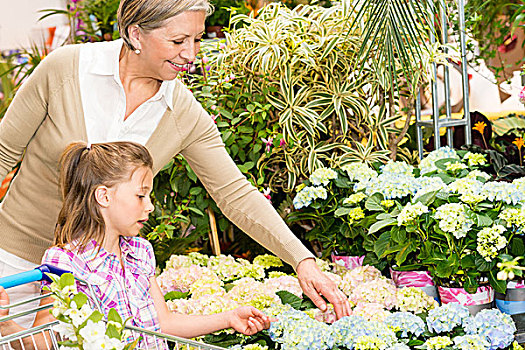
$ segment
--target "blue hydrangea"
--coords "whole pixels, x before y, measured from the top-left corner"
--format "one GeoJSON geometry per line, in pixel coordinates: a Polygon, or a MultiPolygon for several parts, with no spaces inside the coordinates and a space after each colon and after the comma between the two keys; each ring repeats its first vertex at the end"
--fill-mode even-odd
{"type": "Polygon", "coordinates": [[[455,349],[462,350],[485,350],[490,348],[490,343],[485,336],[483,336],[476,334],[470,335],[458,336],[453,339],[455,347],[455,349]]]}
{"type": "Polygon", "coordinates": [[[387,316],[384,322],[395,332],[401,332],[401,338],[407,338],[411,334],[418,337],[426,331],[426,327],[424,321],[419,317],[409,312],[396,312],[387,316]]]}
{"type": "Polygon", "coordinates": [[[490,342],[490,349],[502,349],[508,347],[512,342],[514,338],[514,334],[516,331],[516,327],[512,319],[509,315],[503,313],[497,309],[486,309],[481,311],[475,316],[468,319],[465,326],[465,332],[468,334],[476,334],[487,337],[490,342]]]}
{"type": "Polygon", "coordinates": [[[410,347],[407,345],[403,343],[396,343],[386,349],[387,350],[410,350],[410,347]]]}
{"type": "Polygon", "coordinates": [[[318,186],[320,187],[312,186],[307,186],[297,193],[293,200],[293,204],[296,209],[300,209],[304,207],[308,207],[312,202],[313,200],[320,199],[327,199],[327,191],[324,187],[318,186]]]}
{"type": "Polygon", "coordinates": [[[281,344],[281,349],[286,350],[321,350],[330,349],[334,346],[335,338],[330,326],[322,322],[317,321],[311,318],[306,314],[297,310],[292,309],[281,314],[277,317],[279,321],[272,322],[269,330],[269,334],[272,340],[281,344]]]}
{"type": "Polygon", "coordinates": [[[506,203],[515,205],[525,200],[525,193],[518,190],[516,184],[504,182],[488,182],[484,184],[483,189],[484,193],[490,201],[501,201],[506,203]]]}
{"type": "Polygon", "coordinates": [[[403,198],[409,195],[414,195],[418,188],[417,182],[414,177],[403,174],[398,174],[386,173],[380,175],[377,177],[362,181],[354,185],[354,191],[364,190],[366,195],[371,195],[375,193],[380,193],[387,199],[403,198]]]}
{"type": "Polygon", "coordinates": [[[435,163],[437,160],[449,158],[459,159],[459,157],[454,149],[446,146],[440,148],[429,153],[421,162],[419,166],[421,174],[429,173],[437,169],[435,163]]]}
{"type": "Polygon", "coordinates": [[[455,327],[463,325],[470,316],[469,310],[464,306],[457,303],[448,303],[429,311],[426,321],[429,331],[439,334],[442,333],[446,333],[452,331],[455,327]]]}
{"type": "Polygon", "coordinates": [[[336,338],[336,345],[340,346],[344,346],[350,349],[354,349],[354,344],[358,337],[367,336],[378,338],[384,341],[388,347],[398,342],[395,334],[384,322],[368,321],[363,317],[359,316],[347,316],[340,319],[332,324],[332,331],[336,338]]]}

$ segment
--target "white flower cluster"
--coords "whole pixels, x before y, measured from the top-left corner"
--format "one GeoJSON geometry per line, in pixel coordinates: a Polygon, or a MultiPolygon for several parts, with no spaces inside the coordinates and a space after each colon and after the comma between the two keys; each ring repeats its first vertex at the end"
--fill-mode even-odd
{"type": "Polygon", "coordinates": [[[337,177],[337,172],[329,168],[322,167],[324,168],[319,168],[314,171],[310,176],[309,179],[312,184],[316,186],[320,186],[322,185],[326,186],[329,184],[330,180],[336,179],[337,177]]]}
{"type": "Polygon", "coordinates": [[[342,166],[342,170],[346,171],[347,175],[351,181],[360,181],[367,180],[374,177],[377,177],[377,172],[369,167],[366,163],[350,163],[342,166]]]}
{"type": "Polygon", "coordinates": [[[421,202],[417,202],[414,204],[408,203],[401,211],[397,218],[397,226],[403,226],[412,223],[420,216],[425,213],[428,213],[429,210],[427,206],[423,205],[421,202]]]}
{"type": "Polygon", "coordinates": [[[381,169],[383,174],[400,174],[409,176],[413,176],[413,172],[414,168],[410,165],[405,162],[395,161],[390,160],[385,164],[381,167],[381,169]]]}
{"type": "Polygon", "coordinates": [[[461,195],[478,195],[482,193],[483,187],[483,183],[475,179],[467,178],[461,178],[454,181],[447,186],[447,191],[454,193],[457,193],[461,195]]]}
{"type": "Polygon", "coordinates": [[[398,174],[386,173],[378,176],[367,181],[361,181],[354,186],[354,191],[358,191],[364,189],[366,195],[371,195],[375,193],[381,193],[384,197],[386,199],[402,198],[416,193],[418,188],[417,182],[414,177],[403,174],[398,174]]]}
{"type": "Polygon", "coordinates": [[[356,204],[360,202],[365,198],[367,197],[364,193],[360,192],[359,192],[349,196],[349,197],[343,200],[343,205],[349,205],[351,206],[356,204]]]}
{"type": "Polygon", "coordinates": [[[483,185],[483,190],[486,194],[488,199],[491,201],[501,201],[506,203],[515,205],[525,200],[525,192],[521,192],[517,190],[517,186],[513,183],[501,182],[488,182],[483,185]]]}
{"type": "Polygon", "coordinates": [[[435,166],[435,162],[441,159],[450,158],[459,159],[459,157],[454,149],[446,146],[440,148],[429,153],[421,162],[419,166],[422,175],[437,170],[437,167],[435,166]]]}
{"type": "Polygon", "coordinates": [[[487,161],[484,155],[477,153],[467,152],[463,158],[463,160],[467,162],[468,166],[473,166],[484,165],[488,162],[487,161]]]}
{"type": "Polygon", "coordinates": [[[485,181],[489,180],[491,177],[491,175],[487,174],[488,173],[476,169],[471,171],[467,174],[466,178],[470,178],[474,179],[481,178],[485,181]]]}
{"type": "Polygon", "coordinates": [[[449,162],[447,163],[446,164],[446,169],[447,171],[456,172],[460,170],[467,169],[468,169],[468,167],[467,165],[460,162],[449,162]]]}
{"type": "Polygon", "coordinates": [[[296,195],[293,200],[293,204],[296,209],[300,209],[304,207],[308,207],[312,202],[314,200],[319,199],[327,199],[327,191],[324,187],[320,186],[306,186],[300,191],[296,195]]]}
{"type": "Polygon", "coordinates": [[[498,251],[506,247],[507,243],[507,239],[502,235],[506,230],[504,226],[500,225],[495,225],[491,227],[486,227],[481,230],[477,236],[477,250],[484,259],[489,262],[493,260],[497,255],[498,251]]]}
{"type": "Polygon", "coordinates": [[[466,209],[464,204],[458,203],[448,203],[442,205],[438,207],[435,214],[435,218],[439,220],[439,226],[441,230],[451,233],[458,239],[465,237],[468,231],[474,223],[471,219],[467,217],[466,209]]]}
{"type": "Polygon", "coordinates": [[[520,208],[507,208],[500,212],[498,217],[506,222],[506,226],[509,228],[515,226],[521,230],[525,225],[525,205],[520,208]]]}
{"type": "Polygon", "coordinates": [[[446,190],[447,186],[440,177],[432,177],[422,176],[424,177],[419,177],[415,179],[416,181],[417,191],[414,196],[415,199],[427,193],[435,191],[446,190]]]}

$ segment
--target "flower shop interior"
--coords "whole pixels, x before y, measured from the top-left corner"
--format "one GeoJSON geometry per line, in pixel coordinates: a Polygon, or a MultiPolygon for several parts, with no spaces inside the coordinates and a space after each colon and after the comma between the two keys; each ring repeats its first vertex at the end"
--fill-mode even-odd
{"type": "MultiPolygon", "coordinates": [[[[139,234],[152,244],[156,261],[156,279],[170,311],[191,315],[215,314],[242,306],[253,306],[274,319],[269,328],[248,336],[227,329],[195,338],[191,349],[362,349],[524,349],[525,339],[525,0],[281,0],[210,0],[215,11],[206,18],[206,28],[196,58],[177,76],[213,120],[227,151],[242,174],[271,205],[302,244],[314,255],[318,268],[344,294],[350,306],[349,316],[338,317],[331,303],[322,311],[305,295],[295,269],[241,230],[224,214],[182,154],[174,157],[154,176],[151,200],[154,207],[139,234]]],[[[119,40],[117,21],[118,0],[4,0],[0,20],[0,121],[8,112],[11,102],[38,65],[52,52],[64,45],[119,40]]],[[[4,199],[20,168],[19,161],[1,182],[0,200],[4,199]]],[[[84,349],[80,343],[62,343],[60,349],[84,349]]],[[[73,281],[55,280],[60,290],[73,281]]]]}

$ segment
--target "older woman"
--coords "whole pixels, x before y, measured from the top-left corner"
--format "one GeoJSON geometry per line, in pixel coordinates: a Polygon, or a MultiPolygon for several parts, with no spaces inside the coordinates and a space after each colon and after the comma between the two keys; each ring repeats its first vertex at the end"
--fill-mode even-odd
{"type": "MultiPolygon", "coordinates": [[[[304,291],[321,310],[327,308],[321,294],[333,304],[338,318],[349,313],[349,306],[346,298],[333,282],[322,274],[311,254],[292,233],[270,204],[241,174],[226,151],[219,133],[212,120],[186,87],[176,77],[187,64],[195,59],[204,30],[204,19],[211,12],[207,0],[122,0],[118,14],[119,29],[122,39],[110,42],[66,46],[56,50],[43,60],[17,94],[0,125],[0,179],[24,156],[19,172],[0,208],[0,274],[6,275],[30,268],[39,263],[44,251],[51,245],[54,226],[61,204],[57,170],[59,157],[66,145],[79,140],[91,143],[121,140],[134,141],[145,145],[154,157],[156,173],[177,153],[183,155],[226,216],[257,241],[295,268],[304,291]]],[[[40,291],[28,290],[30,294],[40,291]]]]}

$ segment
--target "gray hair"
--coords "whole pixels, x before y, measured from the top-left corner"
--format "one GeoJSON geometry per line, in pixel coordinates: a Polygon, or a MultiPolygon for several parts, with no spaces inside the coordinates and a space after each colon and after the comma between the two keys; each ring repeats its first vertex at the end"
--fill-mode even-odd
{"type": "Polygon", "coordinates": [[[177,15],[187,11],[205,11],[208,17],[213,11],[213,6],[206,0],[121,0],[117,14],[118,26],[120,35],[127,47],[133,50],[134,48],[129,38],[128,32],[128,28],[133,25],[138,25],[142,30],[149,31],[162,27],[165,21],[177,15]]]}

